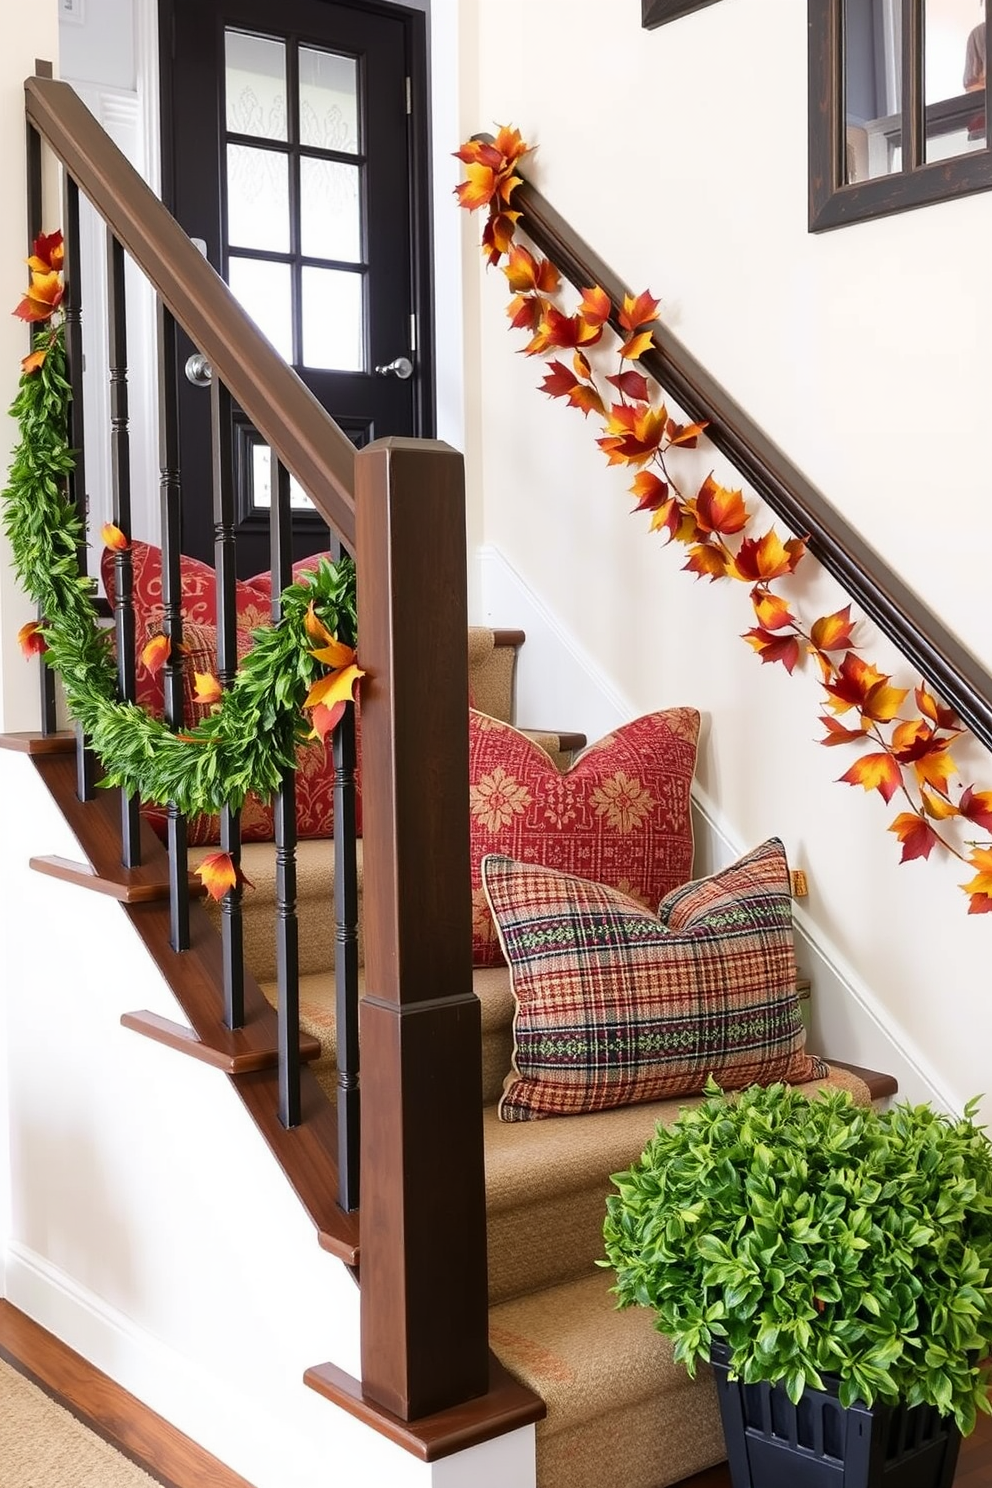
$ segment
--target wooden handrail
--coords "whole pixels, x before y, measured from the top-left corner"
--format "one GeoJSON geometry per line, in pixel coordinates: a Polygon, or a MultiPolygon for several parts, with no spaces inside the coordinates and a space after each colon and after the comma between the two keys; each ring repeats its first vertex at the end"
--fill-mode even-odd
{"type": "Polygon", "coordinates": [[[324,518],[349,548],[355,544],[354,491],[354,446],[242,309],[236,299],[68,84],[35,75],[25,81],[27,120],[49,145],[148,280],[175,319],[206,358],[256,428],[300,482],[324,518]]]}
{"type": "MultiPolygon", "coordinates": [[[[642,365],[693,421],[708,421],[707,437],[794,534],[807,538],[809,550],[929,682],[985,746],[992,750],[992,675],[887,564],[668,328],[661,324],[654,329],[654,346],[641,359],[642,365]]],[[[525,181],[516,189],[512,205],[522,213],[519,226],[577,289],[601,286],[615,307],[621,307],[627,287],[532,184],[525,181]]],[[[625,337],[615,313],[610,322],[625,337]]]]}

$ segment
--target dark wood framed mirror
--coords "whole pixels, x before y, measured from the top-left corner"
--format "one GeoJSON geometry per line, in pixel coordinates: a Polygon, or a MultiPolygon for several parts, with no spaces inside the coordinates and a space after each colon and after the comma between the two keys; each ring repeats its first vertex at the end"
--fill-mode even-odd
{"type": "Polygon", "coordinates": [[[642,0],[642,28],[653,29],[665,23],[693,12],[715,2],[715,0],[642,0]]]}
{"type": "Polygon", "coordinates": [[[992,188],[986,38],[992,0],[808,0],[809,40],[809,227],[817,231],[992,188]]]}

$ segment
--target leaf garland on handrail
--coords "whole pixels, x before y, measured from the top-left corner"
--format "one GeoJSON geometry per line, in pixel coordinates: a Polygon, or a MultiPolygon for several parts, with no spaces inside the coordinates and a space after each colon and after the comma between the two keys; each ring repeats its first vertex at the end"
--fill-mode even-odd
{"type": "Polygon", "coordinates": [[[503,126],[494,140],[470,139],[455,154],[465,165],[466,178],[454,191],[466,210],[488,209],[481,245],[489,266],[501,267],[513,294],[507,311],[512,327],[530,335],[522,354],[549,356],[542,391],[599,420],[604,434],[596,440],[609,462],[636,472],[630,489],[636,500],[634,511],[650,513],[650,529],[689,550],[684,570],[711,581],[730,579],[748,584],[756,623],[742,635],[764,663],[780,663],[790,675],[808,654],[816,659],[824,691],[823,746],[854,745],[861,753],[839,781],[879,792],[886,804],[899,794],[905,807],[888,826],[901,844],[901,862],[928,858],[935,848],[944,849],[975,872],[965,885],[970,914],[992,913],[992,840],[968,841],[969,828],[992,834],[992,792],[968,785],[951,797],[951,780],[959,773],[949,747],[969,732],[922,680],[914,688],[916,711],[902,712],[910,691],[893,685],[892,678],[859,656],[850,605],[808,623],[774,586],[794,573],[807,554],[803,538],[781,539],[773,527],[756,535],[751,529],[756,513],[739,490],[727,489],[708,474],[694,497],[684,494],[672,469],[680,450],[695,448],[705,423],[681,424],[670,416],[661,390],[633,365],[652,344],[659,302],[646,291],[615,307],[601,286],[586,287],[571,314],[562,308],[562,278],[556,266],[515,241],[520,212],[512,208],[517,163],[530,149],[516,129],[503,126]],[[588,354],[603,341],[614,313],[624,331],[616,373],[605,377],[594,370],[588,354]],[[554,352],[572,353],[568,363],[554,352]]]}
{"type": "MultiPolygon", "coordinates": [[[[75,461],[67,439],[71,387],[67,378],[62,295],[62,235],[40,235],[29,260],[31,286],[14,313],[26,321],[39,323],[32,352],[23,360],[19,390],[10,411],[20,430],[2,500],[4,524],[19,581],[45,618],[22,627],[18,640],[26,655],[40,653],[62,678],[69,713],[81,726],[106,773],[104,782],[151,803],[174,803],[184,814],[216,813],[224,804],[239,809],[249,792],[268,799],[279,789],[282,771],[295,767],[295,745],[308,737],[327,739],[362,674],[354,651],[357,629],[354,563],[349,559],[320,563],[283,591],[280,623],[258,629],[230,687],[222,692],[212,677],[197,675],[200,699],[220,698],[209,717],[179,733],[138,705],[119,701],[112,632],[100,625],[94,602],[95,581],[79,574],[77,553],[86,536],[66,485],[75,461]]],[[[119,550],[128,544],[127,535],[108,525],[104,540],[119,550]]],[[[161,636],[160,662],[167,658],[170,642],[161,636]]]]}

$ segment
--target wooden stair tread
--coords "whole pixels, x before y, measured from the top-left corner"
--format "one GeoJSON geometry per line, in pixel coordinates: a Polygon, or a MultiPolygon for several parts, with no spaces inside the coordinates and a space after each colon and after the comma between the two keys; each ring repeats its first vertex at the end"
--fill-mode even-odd
{"type": "Polygon", "coordinates": [[[76,740],[73,733],[65,731],[47,735],[36,732],[14,732],[0,734],[0,748],[12,751],[36,756],[58,754],[75,754],[76,740]]]}

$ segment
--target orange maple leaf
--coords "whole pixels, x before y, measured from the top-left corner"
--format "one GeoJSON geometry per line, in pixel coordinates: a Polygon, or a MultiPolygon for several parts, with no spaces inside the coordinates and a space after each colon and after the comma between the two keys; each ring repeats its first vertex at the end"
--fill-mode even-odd
{"type": "Polygon", "coordinates": [[[313,709],[311,715],[311,731],[307,738],[320,740],[326,743],[326,737],[333,732],[344,713],[346,703],[340,700],[331,707],[318,703],[313,709]]]}
{"type": "Polygon", "coordinates": [[[303,705],[307,709],[316,708],[320,703],[331,708],[335,703],[353,701],[355,685],[366,673],[355,664],[350,664],[329,673],[311,686],[303,705]]]}
{"type": "Polygon", "coordinates": [[[41,347],[34,350],[21,360],[21,370],[24,375],[30,375],[40,369],[47,357],[48,353],[48,347],[41,347]]]}
{"type": "Polygon", "coordinates": [[[712,581],[726,576],[728,569],[728,559],[724,551],[715,545],[704,542],[691,547],[687,563],[683,566],[685,571],[693,572],[699,577],[707,576],[712,581]]]}
{"type": "Polygon", "coordinates": [[[162,633],[158,633],[147,642],[142,651],[140,659],[145,668],[154,676],[159,673],[169,658],[171,651],[171,643],[168,637],[162,633]]]}
{"type": "Polygon", "coordinates": [[[619,354],[622,359],[635,361],[641,358],[654,344],[653,334],[649,331],[643,331],[632,335],[622,344],[619,350],[619,354]]]}
{"type": "Polygon", "coordinates": [[[938,728],[953,731],[960,731],[960,721],[952,709],[940,703],[923,683],[916,687],[915,695],[918,706],[922,714],[931,720],[938,728]]]}
{"type": "Polygon", "coordinates": [[[904,863],[920,858],[927,859],[940,840],[926,821],[916,813],[905,812],[900,814],[887,829],[896,834],[902,848],[900,862],[904,863]]]}
{"type": "Polygon", "coordinates": [[[653,298],[647,290],[636,296],[625,295],[623,307],[618,318],[624,329],[631,332],[636,331],[639,327],[656,322],[660,300],[653,298]]]}
{"type": "Polygon", "coordinates": [[[34,239],[32,255],[26,261],[32,271],[41,273],[60,272],[64,264],[64,244],[62,231],[57,231],[51,234],[40,234],[34,239]]]}
{"type": "Polygon", "coordinates": [[[958,770],[948,750],[952,739],[938,736],[929,723],[920,717],[899,724],[892,732],[892,746],[899,763],[912,765],[919,784],[926,784],[946,796],[950,778],[958,770]]]}
{"type": "Polygon", "coordinates": [[[772,631],[795,625],[796,621],[787,602],[781,597],[766,589],[756,586],[751,592],[750,597],[759,623],[764,629],[772,631]]]}
{"type": "Polygon", "coordinates": [[[40,322],[48,320],[61,303],[64,293],[64,288],[61,273],[54,270],[50,272],[32,272],[29,289],[14,311],[14,315],[28,322],[40,322]]]}
{"type": "Polygon", "coordinates": [[[491,211],[482,234],[482,247],[490,266],[497,266],[503,254],[508,252],[513,240],[516,224],[521,215],[519,211],[505,210],[491,211]]]}
{"type": "Polygon", "coordinates": [[[602,326],[610,317],[612,310],[612,305],[608,295],[602,288],[596,286],[582,290],[579,312],[590,326],[602,326]]]}
{"type": "Polygon", "coordinates": [[[639,372],[629,369],[616,375],[608,376],[606,380],[618,390],[622,396],[634,402],[647,402],[649,394],[647,379],[639,372]]]}
{"type": "Polygon", "coordinates": [[[511,300],[506,312],[514,329],[533,332],[537,329],[544,311],[543,301],[537,295],[517,295],[511,300]]]}
{"type": "Polygon", "coordinates": [[[708,426],[708,421],[696,422],[685,425],[670,419],[667,424],[666,435],[669,444],[686,448],[696,448],[698,441],[698,437],[708,426]]]}
{"type": "Polygon", "coordinates": [[[748,513],[740,490],[732,490],[719,485],[710,474],[706,477],[695,499],[687,504],[687,508],[692,512],[702,532],[730,535],[740,532],[747,525],[748,513]]]}
{"type": "Polygon", "coordinates": [[[774,662],[781,662],[790,675],[799,659],[800,652],[799,643],[795,635],[783,636],[759,627],[750,630],[741,636],[754,648],[763,663],[774,662]]]}
{"type": "Polygon", "coordinates": [[[567,399],[570,406],[580,409],[586,417],[592,411],[604,416],[605,412],[602,400],[597,390],[592,386],[577,383],[570,392],[567,399]]]}
{"type": "Polygon", "coordinates": [[[207,855],[194,870],[210,897],[218,902],[238,883],[238,873],[231,857],[227,852],[218,852],[207,855]]]}
{"type": "Polygon", "coordinates": [[[650,471],[640,471],[629,490],[637,499],[636,511],[656,511],[669,500],[669,484],[650,471]]]}
{"type": "Polygon", "coordinates": [[[664,410],[655,410],[648,404],[613,404],[606,424],[607,436],[596,441],[607,455],[610,465],[621,464],[644,465],[657,453],[664,431],[664,410]]]}
{"type": "Polygon", "coordinates": [[[803,539],[791,539],[783,543],[773,528],[758,539],[745,538],[727,569],[730,576],[743,581],[765,583],[793,572],[806,551],[803,539]]]}
{"type": "Polygon", "coordinates": [[[890,686],[891,678],[857,656],[849,651],[832,679],[824,683],[829,705],[839,715],[854,707],[866,718],[881,722],[891,721],[896,715],[908,691],[890,686]]]}
{"type": "Polygon", "coordinates": [[[877,789],[887,804],[902,785],[903,779],[900,767],[888,753],[880,752],[865,755],[855,762],[839,779],[845,783],[862,786],[866,791],[877,789]]]}
{"type": "Polygon", "coordinates": [[[223,695],[223,689],[217,678],[210,673],[203,673],[194,671],[195,702],[205,705],[209,705],[219,702],[223,695]]]}
{"type": "Polygon", "coordinates": [[[927,815],[936,820],[945,820],[960,815],[959,809],[952,802],[941,795],[934,795],[921,786],[920,794],[924,809],[927,815]]]}
{"type": "Polygon", "coordinates": [[[984,830],[992,832],[992,792],[977,792],[969,785],[962,793],[958,805],[960,815],[980,826],[984,830]]]}
{"type": "Polygon", "coordinates": [[[17,636],[17,642],[25,658],[29,658],[33,655],[42,654],[48,649],[47,644],[41,629],[43,622],[31,621],[20,627],[17,636]]]}
{"type": "Polygon", "coordinates": [[[853,623],[851,619],[851,606],[847,605],[842,609],[830,615],[817,619],[811,628],[810,637],[813,649],[818,652],[826,652],[849,649],[853,644],[851,638],[853,623]]]}
{"type": "Polygon", "coordinates": [[[129,546],[129,541],[119,527],[112,523],[103,523],[101,530],[101,538],[106,548],[116,552],[122,552],[127,550],[129,546]]]}
{"type": "Polygon", "coordinates": [[[971,897],[968,914],[992,913],[992,850],[976,848],[971,853],[968,859],[969,865],[978,870],[976,876],[966,884],[961,886],[971,897]]]}
{"type": "Polygon", "coordinates": [[[510,248],[508,262],[503,268],[511,289],[517,294],[539,292],[543,294],[554,294],[560,285],[560,276],[555,266],[548,259],[536,260],[525,246],[514,245],[510,248]]]}
{"type": "Polygon", "coordinates": [[[827,715],[822,715],[819,720],[825,727],[827,731],[827,736],[818,741],[823,745],[829,747],[842,744],[863,742],[866,736],[867,723],[862,723],[861,729],[849,729],[840,724],[838,720],[827,715]]]}
{"type": "Polygon", "coordinates": [[[543,315],[535,335],[524,349],[526,355],[542,354],[550,348],[573,349],[577,347],[596,344],[602,337],[602,327],[591,327],[579,314],[567,316],[549,304],[545,304],[543,315]]]}

